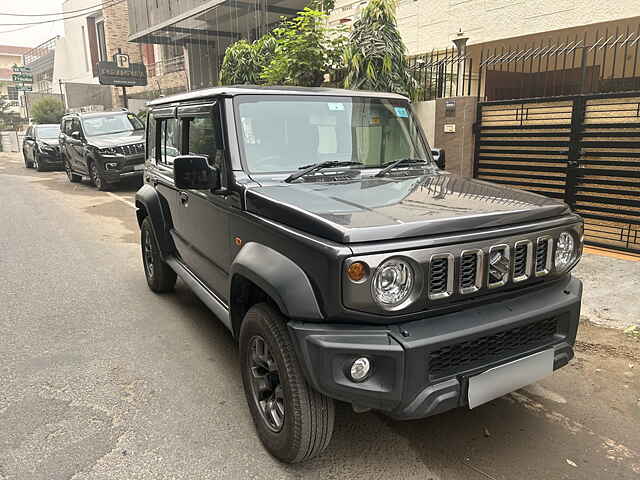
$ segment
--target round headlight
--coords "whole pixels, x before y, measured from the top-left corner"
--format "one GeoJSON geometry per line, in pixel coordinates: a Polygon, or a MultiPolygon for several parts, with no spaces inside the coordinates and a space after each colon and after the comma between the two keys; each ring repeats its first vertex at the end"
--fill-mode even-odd
{"type": "Polygon", "coordinates": [[[564,271],[574,260],[577,254],[576,243],[573,236],[567,232],[562,232],[559,236],[556,243],[555,264],[556,271],[564,271]]]}
{"type": "Polygon", "coordinates": [[[384,262],[377,268],[372,280],[372,293],[376,302],[384,308],[389,309],[396,307],[406,301],[412,293],[414,282],[414,273],[410,264],[403,260],[399,259],[391,259],[384,262]]]}

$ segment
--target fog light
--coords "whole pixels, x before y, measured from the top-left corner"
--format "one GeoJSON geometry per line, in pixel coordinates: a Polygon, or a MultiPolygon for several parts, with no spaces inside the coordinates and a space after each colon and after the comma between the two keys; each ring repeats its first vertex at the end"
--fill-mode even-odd
{"type": "Polygon", "coordinates": [[[108,170],[117,169],[118,167],[118,163],[114,162],[109,162],[105,163],[105,168],[108,170]]]}
{"type": "Polygon", "coordinates": [[[369,376],[371,365],[369,359],[365,357],[362,357],[355,360],[352,364],[349,372],[351,379],[355,382],[361,382],[365,380],[369,376]]]}

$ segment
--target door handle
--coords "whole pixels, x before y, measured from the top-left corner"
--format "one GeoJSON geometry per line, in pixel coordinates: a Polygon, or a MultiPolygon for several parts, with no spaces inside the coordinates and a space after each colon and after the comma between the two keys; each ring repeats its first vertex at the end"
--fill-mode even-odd
{"type": "Polygon", "coordinates": [[[188,203],[189,199],[189,198],[188,194],[184,192],[180,192],[179,195],[180,201],[182,204],[182,205],[186,207],[188,203]]]}

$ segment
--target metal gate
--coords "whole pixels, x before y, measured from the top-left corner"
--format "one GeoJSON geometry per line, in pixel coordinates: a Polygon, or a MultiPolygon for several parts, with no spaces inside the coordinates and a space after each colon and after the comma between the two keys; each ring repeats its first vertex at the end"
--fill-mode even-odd
{"type": "Polygon", "coordinates": [[[585,219],[585,240],[588,244],[636,253],[640,253],[640,91],[635,93],[586,95],[512,101],[483,102],[478,105],[475,150],[475,174],[477,178],[562,199],[585,219]]]}

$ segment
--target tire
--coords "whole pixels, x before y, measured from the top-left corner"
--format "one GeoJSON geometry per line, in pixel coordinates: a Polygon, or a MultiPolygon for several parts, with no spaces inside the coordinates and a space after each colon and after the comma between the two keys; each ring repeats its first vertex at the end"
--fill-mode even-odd
{"type": "Polygon", "coordinates": [[[160,250],[158,245],[150,218],[146,216],[142,223],[141,230],[141,247],[144,269],[147,282],[150,289],[157,293],[163,293],[172,291],[175,286],[177,275],[166,262],[163,261],[160,254],[160,250]]]}
{"type": "Polygon", "coordinates": [[[88,166],[89,174],[91,182],[99,191],[109,191],[109,185],[103,178],[97,167],[96,163],[93,161],[89,161],[88,166]]]}
{"type": "Polygon", "coordinates": [[[39,158],[39,154],[36,152],[34,152],[34,160],[33,164],[35,169],[39,172],[41,172],[45,171],[44,167],[41,163],[39,158]]]}
{"type": "Polygon", "coordinates": [[[63,156],[63,159],[64,169],[70,182],[73,183],[77,183],[81,182],[82,178],[83,177],[72,172],[71,166],[66,156],[63,156]]]}
{"type": "Polygon", "coordinates": [[[276,309],[263,302],[250,308],[242,323],[239,340],[242,379],[248,404],[259,437],[268,452],[285,463],[297,463],[320,455],[329,444],[333,431],[335,416],[335,408],[333,400],[314,390],[307,384],[296,356],[295,350],[287,329],[285,319],[276,309]]]}
{"type": "Polygon", "coordinates": [[[24,160],[25,168],[33,168],[33,162],[32,162],[27,159],[27,155],[24,149],[22,150],[24,160]]]}

